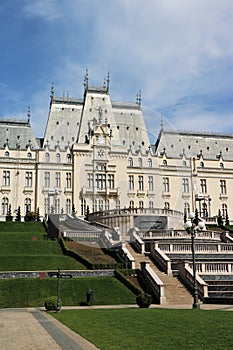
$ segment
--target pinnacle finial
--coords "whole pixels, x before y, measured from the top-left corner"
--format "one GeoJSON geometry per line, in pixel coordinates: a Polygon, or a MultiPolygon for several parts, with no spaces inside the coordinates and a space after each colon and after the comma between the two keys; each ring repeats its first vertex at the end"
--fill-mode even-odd
{"type": "Polygon", "coordinates": [[[108,70],[107,81],[106,79],[107,85],[107,93],[109,91],[110,77],[110,73],[108,70]]]}
{"type": "Polygon", "coordinates": [[[31,112],[30,111],[30,105],[28,105],[27,118],[28,116],[28,123],[30,123],[31,112]]]}
{"type": "Polygon", "coordinates": [[[137,92],[136,102],[140,107],[141,105],[141,101],[142,99],[141,94],[141,90],[139,90],[138,94],[137,92]]]}
{"type": "Polygon", "coordinates": [[[88,70],[86,67],[86,71],[84,77],[84,90],[86,91],[88,88],[88,70]]]}
{"type": "Polygon", "coordinates": [[[54,83],[53,81],[51,87],[50,95],[51,101],[53,99],[54,95],[54,83]]]}

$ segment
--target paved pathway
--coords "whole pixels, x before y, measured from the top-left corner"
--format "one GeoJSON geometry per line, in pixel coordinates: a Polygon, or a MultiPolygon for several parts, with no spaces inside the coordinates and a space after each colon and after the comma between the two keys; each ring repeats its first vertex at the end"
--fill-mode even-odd
{"type": "MultiPolygon", "coordinates": [[[[0,309],[0,349],[3,350],[98,350],[98,348],[65,326],[48,314],[41,308],[29,308],[27,309],[0,309]]],[[[200,309],[207,310],[224,310],[233,311],[233,305],[222,305],[202,304],[200,309]]],[[[136,305],[113,305],[109,306],[96,306],[84,307],[93,309],[102,308],[118,308],[139,307],[136,305]]],[[[172,306],[151,305],[151,308],[192,308],[192,305],[184,305],[172,306]]],[[[61,309],[83,309],[83,307],[64,307],[61,309]]]]}
{"type": "Polygon", "coordinates": [[[96,350],[98,348],[56,320],[45,312],[35,309],[2,309],[0,312],[0,349],[3,350],[96,350]]]}

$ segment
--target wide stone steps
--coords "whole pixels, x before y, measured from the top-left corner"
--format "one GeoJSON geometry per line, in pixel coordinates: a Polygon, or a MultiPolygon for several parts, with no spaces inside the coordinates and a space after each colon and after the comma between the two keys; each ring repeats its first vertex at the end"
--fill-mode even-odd
{"type": "Polygon", "coordinates": [[[192,305],[192,297],[190,293],[188,291],[181,283],[177,278],[171,275],[167,275],[159,270],[151,260],[151,259],[143,254],[137,253],[130,244],[127,244],[126,246],[133,258],[134,256],[136,269],[141,269],[141,262],[146,262],[150,263],[150,266],[155,273],[160,279],[163,282],[165,290],[166,303],[173,304],[178,304],[183,305],[188,304],[192,305]]]}

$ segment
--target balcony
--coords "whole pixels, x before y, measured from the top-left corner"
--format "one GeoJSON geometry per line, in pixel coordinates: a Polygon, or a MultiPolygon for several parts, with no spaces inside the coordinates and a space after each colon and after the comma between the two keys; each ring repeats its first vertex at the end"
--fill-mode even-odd
{"type": "Polygon", "coordinates": [[[137,190],[137,197],[141,198],[146,196],[144,195],[146,194],[144,190],[137,190]]]}
{"type": "Polygon", "coordinates": [[[33,187],[31,186],[24,186],[23,193],[25,194],[29,194],[33,192],[33,187]]]}
{"type": "Polygon", "coordinates": [[[10,186],[2,185],[1,188],[1,192],[4,194],[9,194],[11,190],[11,187],[10,186]]]}
{"type": "Polygon", "coordinates": [[[171,197],[171,193],[167,191],[163,191],[162,193],[162,197],[165,199],[167,199],[171,197]]]}
{"type": "Polygon", "coordinates": [[[220,193],[219,198],[221,200],[227,200],[228,198],[228,194],[226,193],[220,193]]]}

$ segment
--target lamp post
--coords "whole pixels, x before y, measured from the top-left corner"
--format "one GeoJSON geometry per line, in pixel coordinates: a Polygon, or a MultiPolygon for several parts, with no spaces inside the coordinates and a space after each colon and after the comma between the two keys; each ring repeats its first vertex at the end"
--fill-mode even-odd
{"type": "Polygon", "coordinates": [[[196,232],[202,230],[204,227],[204,222],[200,220],[198,223],[198,219],[193,212],[189,212],[188,220],[184,223],[184,227],[186,231],[190,234],[191,234],[191,244],[192,252],[193,272],[193,308],[195,308],[199,309],[200,305],[198,301],[198,290],[196,276],[196,272],[195,253],[195,238],[196,232]]]}

